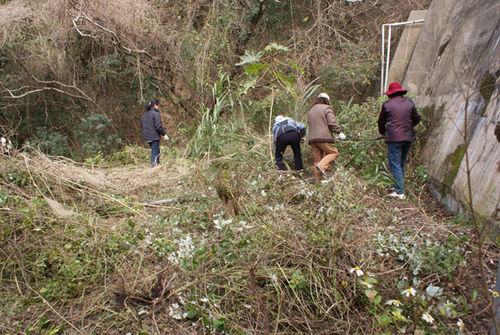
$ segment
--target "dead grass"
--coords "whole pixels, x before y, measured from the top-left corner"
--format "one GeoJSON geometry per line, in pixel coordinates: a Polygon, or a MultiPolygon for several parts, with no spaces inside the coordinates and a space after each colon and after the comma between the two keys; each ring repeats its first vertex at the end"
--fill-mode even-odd
{"type": "Polygon", "coordinates": [[[0,47],[10,40],[16,38],[20,30],[26,27],[35,17],[36,13],[30,8],[25,0],[13,0],[4,5],[0,6],[0,47]]]}
{"type": "MultiPolygon", "coordinates": [[[[104,168],[84,166],[68,160],[52,159],[35,152],[1,158],[1,190],[9,192],[8,201],[1,205],[11,210],[0,212],[7,225],[2,226],[0,301],[16,314],[6,313],[0,326],[5,332],[23,332],[47,317],[54,328],[65,326],[70,333],[93,333],[120,334],[131,332],[190,334],[221,333],[223,329],[262,334],[331,334],[374,333],[377,327],[367,309],[362,290],[354,285],[349,269],[357,265],[388,283],[412,275],[409,267],[392,256],[381,258],[373,251],[372,238],[377,232],[394,233],[412,232],[416,238],[424,233],[432,234],[436,240],[446,240],[449,235],[471,236],[471,227],[448,224],[452,217],[437,206],[425,191],[419,195],[419,201],[397,201],[385,199],[377,188],[371,187],[348,171],[338,170],[327,183],[320,185],[309,184],[307,178],[265,170],[262,156],[249,153],[244,160],[255,168],[246,170],[237,156],[221,158],[226,162],[202,160],[196,163],[180,158],[167,158],[161,167],[151,169],[147,165],[104,168]],[[235,197],[240,212],[226,228],[220,228],[224,205],[210,182],[211,168],[215,163],[226,172],[219,175],[227,186],[241,185],[235,197]],[[197,256],[178,264],[169,256],[183,248],[179,241],[188,236],[193,240],[197,256]],[[166,198],[179,199],[193,195],[188,202],[176,202],[163,206],[141,207],[138,202],[166,198]],[[78,282],[75,293],[51,291],[51,285],[71,285],[78,282]],[[178,321],[171,316],[176,303],[189,315],[178,321]],[[35,205],[42,194],[52,206],[35,205]],[[74,209],[79,213],[69,221],[65,211],[74,209]],[[50,277],[44,268],[50,265],[55,273],[50,277]],[[84,180],[81,175],[92,175],[92,180],[84,180]],[[20,303],[30,307],[19,312],[20,303]],[[65,266],[73,271],[63,276],[65,266]],[[22,215],[24,207],[35,207],[22,215]],[[238,228],[243,220],[249,228],[238,228]],[[24,183],[21,176],[29,177],[24,183]]],[[[451,280],[435,273],[421,278],[420,290],[432,283],[469,298],[473,289],[479,287],[478,271],[469,255],[466,266],[458,268],[451,280]]],[[[462,316],[472,334],[480,334],[486,331],[484,319],[489,317],[483,299],[479,298],[471,307],[471,313],[462,316]]],[[[494,263],[499,251],[491,246],[484,257],[494,263]]],[[[381,290],[387,296],[400,293],[386,284],[381,290]]],[[[464,246],[465,250],[474,250],[474,240],[469,240],[464,246]]],[[[256,151],[266,151],[265,145],[256,151]]],[[[489,276],[494,277],[493,265],[489,276]]]]}
{"type": "Polygon", "coordinates": [[[163,188],[168,188],[177,183],[177,181],[187,177],[193,172],[193,163],[181,158],[169,161],[154,168],[150,168],[148,163],[144,163],[128,169],[119,168],[115,169],[110,169],[106,171],[106,177],[109,183],[125,194],[133,194],[139,190],[150,189],[155,189],[159,190],[163,188]]]}

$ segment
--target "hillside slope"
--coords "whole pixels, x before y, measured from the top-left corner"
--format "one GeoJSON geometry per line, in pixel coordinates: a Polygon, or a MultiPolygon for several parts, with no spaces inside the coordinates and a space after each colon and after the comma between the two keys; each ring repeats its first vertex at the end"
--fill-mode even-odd
{"type": "MultiPolygon", "coordinates": [[[[417,332],[446,334],[457,331],[459,318],[471,334],[485,334],[489,316],[479,287],[478,270],[471,252],[475,244],[470,226],[440,210],[423,189],[414,193],[408,201],[395,201],[384,197],[384,189],[342,167],[342,161],[322,184],[310,183],[311,170],[308,166],[303,175],[276,172],[267,154],[267,144],[264,139],[245,134],[237,140],[240,145],[232,154],[210,159],[194,160],[164,146],[164,164],[152,169],[147,166],[147,151],[142,148],[130,148],[119,156],[122,162],[137,162],[124,165],[117,160],[103,167],[77,164],[71,161],[51,158],[35,152],[0,157],[1,248],[0,327],[2,333],[57,334],[197,334],[219,333],[246,334],[331,334],[417,332]],[[435,320],[428,324],[423,318],[425,312],[435,320]]],[[[499,253],[491,247],[486,254],[488,260],[495,260],[499,253]]]]}
{"type": "Polygon", "coordinates": [[[250,51],[257,52],[273,41],[294,50],[286,56],[303,70],[300,75],[303,84],[317,79],[333,96],[349,100],[353,96],[360,98],[376,77],[378,66],[380,23],[405,20],[411,9],[423,9],[430,0],[368,0],[351,4],[344,1],[260,0],[223,1],[217,0],[158,1],[154,0],[97,0],[91,1],[69,0],[1,0],[0,5],[0,69],[2,76],[0,83],[0,135],[11,137],[15,144],[21,146],[27,141],[39,143],[42,151],[52,155],[63,155],[78,160],[97,153],[116,150],[123,143],[127,144],[140,142],[138,121],[145,102],[157,97],[163,102],[163,118],[171,120],[172,134],[186,125],[197,123],[199,106],[212,104],[210,83],[217,80],[221,73],[229,73],[232,80],[240,80],[241,68],[235,66],[241,56],[250,51]],[[106,137],[115,134],[114,142],[106,137]],[[105,127],[104,135],[96,131],[105,127]],[[98,146],[93,140],[97,138],[101,141],[98,146]]]}

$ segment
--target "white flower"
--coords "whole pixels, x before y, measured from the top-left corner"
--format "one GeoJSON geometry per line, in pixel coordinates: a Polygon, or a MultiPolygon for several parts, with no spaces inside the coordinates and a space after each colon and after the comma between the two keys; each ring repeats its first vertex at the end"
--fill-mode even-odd
{"type": "Polygon", "coordinates": [[[351,273],[356,272],[356,275],[359,277],[363,275],[365,273],[357,266],[355,267],[350,269],[349,272],[351,273]]]}
{"type": "Polygon", "coordinates": [[[169,311],[169,316],[170,316],[175,319],[180,320],[181,320],[187,317],[188,313],[182,311],[182,308],[176,303],[174,303],[168,307],[169,311]]]}
{"type": "Polygon", "coordinates": [[[221,220],[217,219],[215,219],[213,220],[214,226],[215,228],[221,230],[223,228],[221,224],[221,220]]]}
{"type": "Polygon", "coordinates": [[[401,294],[405,296],[406,297],[415,296],[416,294],[416,290],[411,287],[401,292],[401,294]]]}
{"type": "Polygon", "coordinates": [[[384,304],[389,305],[391,305],[398,306],[398,307],[402,305],[402,303],[398,300],[389,300],[384,304]]]}
{"type": "Polygon", "coordinates": [[[442,304],[441,307],[444,311],[448,317],[450,317],[452,316],[454,304],[448,300],[447,299],[446,303],[442,304]]]}
{"type": "Polygon", "coordinates": [[[422,313],[422,319],[428,323],[432,324],[434,322],[434,318],[428,313],[424,313],[423,315],[422,313]]]}
{"type": "Polygon", "coordinates": [[[173,241],[177,246],[177,250],[168,255],[168,259],[176,264],[180,264],[183,260],[188,259],[192,257],[195,251],[195,246],[192,239],[190,235],[185,235],[180,238],[173,241]]]}
{"type": "Polygon", "coordinates": [[[366,281],[362,281],[361,284],[370,289],[374,287],[370,284],[370,283],[366,281]]]}
{"type": "Polygon", "coordinates": [[[464,331],[465,327],[464,322],[459,318],[456,324],[457,324],[457,325],[461,331],[464,331]]]}
{"type": "Polygon", "coordinates": [[[233,219],[232,218],[226,219],[228,220],[218,219],[217,218],[213,220],[215,228],[221,230],[225,227],[232,223],[233,219]]]}
{"type": "Polygon", "coordinates": [[[199,300],[202,302],[207,302],[210,300],[208,298],[204,297],[199,300]]]}
{"type": "Polygon", "coordinates": [[[252,226],[248,223],[245,221],[240,221],[241,228],[244,229],[250,229],[254,227],[252,226]]]}

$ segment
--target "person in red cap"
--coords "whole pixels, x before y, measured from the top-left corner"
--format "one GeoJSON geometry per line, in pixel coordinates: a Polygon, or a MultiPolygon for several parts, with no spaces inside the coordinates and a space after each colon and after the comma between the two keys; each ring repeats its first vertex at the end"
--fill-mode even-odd
{"type": "Polygon", "coordinates": [[[382,104],[382,109],[378,119],[378,127],[380,135],[385,136],[385,140],[388,146],[388,157],[390,170],[395,180],[394,188],[396,190],[388,195],[391,197],[404,199],[404,179],[406,159],[410,149],[411,143],[415,140],[415,136],[413,128],[420,122],[421,118],[416,109],[412,100],[404,97],[407,91],[401,87],[400,82],[394,82],[389,85],[389,89],[384,94],[388,95],[389,99],[382,104]]]}

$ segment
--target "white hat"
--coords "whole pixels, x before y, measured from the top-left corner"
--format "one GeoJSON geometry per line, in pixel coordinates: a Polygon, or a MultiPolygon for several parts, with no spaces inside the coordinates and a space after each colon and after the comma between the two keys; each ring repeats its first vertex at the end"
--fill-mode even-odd
{"type": "Polygon", "coordinates": [[[287,119],[287,118],[281,115],[277,115],[279,116],[276,116],[275,121],[276,125],[278,123],[280,123],[285,120],[287,119]]]}
{"type": "Polygon", "coordinates": [[[329,100],[330,100],[328,94],[326,93],[321,93],[317,96],[320,98],[325,98],[329,100]]]}

